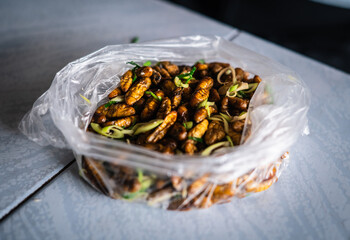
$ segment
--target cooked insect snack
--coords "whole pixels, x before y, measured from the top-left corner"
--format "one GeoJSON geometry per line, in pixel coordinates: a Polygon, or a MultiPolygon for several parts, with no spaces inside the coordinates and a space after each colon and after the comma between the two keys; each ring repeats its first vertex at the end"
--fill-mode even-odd
{"type": "MultiPolygon", "coordinates": [[[[96,109],[88,130],[119,141],[124,141],[129,144],[136,144],[153,151],[157,151],[166,154],[183,154],[208,156],[224,148],[235,147],[241,143],[242,134],[245,124],[249,102],[258,86],[261,80],[258,75],[252,76],[240,68],[233,68],[227,63],[216,62],[212,63],[198,62],[192,66],[186,65],[179,66],[168,61],[162,61],[153,66],[141,66],[133,62],[129,62],[134,68],[126,71],[121,77],[120,85],[109,94],[109,101],[96,109]]],[[[221,184],[214,184],[210,179],[210,174],[206,174],[196,179],[187,178],[176,176],[159,176],[149,172],[131,168],[109,162],[104,162],[88,157],[82,157],[82,175],[86,178],[98,189],[113,198],[120,198],[130,200],[145,200],[151,205],[162,205],[171,210],[187,210],[193,208],[206,208],[216,203],[227,202],[233,196],[244,197],[247,193],[263,191],[268,188],[273,182],[277,181],[277,171],[286,155],[266,168],[256,169],[234,180],[221,184]]]]}
{"type": "Polygon", "coordinates": [[[143,43],[107,46],[69,64],[57,73],[49,89],[33,104],[33,108],[24,116],[18,128],[29,138],[43,146],[51,145],[55,147],[71,149],[78,165],[80,175],[97,190],[112,198],[135,202],[170,210],[202,209],[268,189],[277,180],[288,161],[288,151],[302,133],[307,134],[308,127],[307,114],[310,104],[310,95],[307,86],[299,75],[292,70],[274,61],[217,36],[206,36],[194,35],[143,43]]]}
{"type": "Polygon", "coordinates": [[[160,152],[170,154],[210,155],[221,148],[233,147],[240,144],[250,99],[251,99],[261,80],[259,76],[251,76],[240,68],[233,68],[227,63],[216,62],[208,63],[201,61],[196,63],[192,66],[188,65],[179,66],[168,61],[162,61],[152,66],[148,64],[141,66],[134,62],[127,62],[135,67],[128,70],[121,76],[120,85],[109,94],[110,101],[98,107],[91,121],[89,130],[107,137],[132,144],[136,144],[160,152]],[[168,149],[159,141],[163,139],[171,139],[176,142],[176,148],[168,149]],[[143,141],[138,140],[140,134],[146,135],[143,141]]]}

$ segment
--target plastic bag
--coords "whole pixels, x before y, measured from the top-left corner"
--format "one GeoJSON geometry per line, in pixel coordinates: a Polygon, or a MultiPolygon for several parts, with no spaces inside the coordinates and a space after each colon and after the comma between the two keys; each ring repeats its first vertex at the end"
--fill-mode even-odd
{"type": "Polygon", "coordinates": [[[226,202],[233,196],[242,197],[251,192],[258,192],[266,189],[276,181],[288,156],[287,151],[308,126],[306,116],[309,106],[309,92],[299,76],[285,67],[265,57],[218,37],[190,36],[146,43],[109,46],[71,63],[57,73],[50,88],[34,104],[33,108],[23,119],[19,126],[20,130],[32,140],[41,145],[51,145],[62,148],[71,148],[75,154],[82,176],[97,189],[114,198],[146,202],[150,205],[179,210],[208,207],[214,203],[226,202]],[[244,130],[243,144],[207,157],[182,155],[170,156],[87,132],[86,129],[96,108],[107,100],[107,95],[118,85],[120,76],[130,67],[125,62],[166,61],[191,64],[202,58],[207,62],[218,61],[230,63],[234,67],[239,67],[253,74],[257,74],[264,80],[259,86],[250,103],[247,119],[249,123],[244,130]]]}

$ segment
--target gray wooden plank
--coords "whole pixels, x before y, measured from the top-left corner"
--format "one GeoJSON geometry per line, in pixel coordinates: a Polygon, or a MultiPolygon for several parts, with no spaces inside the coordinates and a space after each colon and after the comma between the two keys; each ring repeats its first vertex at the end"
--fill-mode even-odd
{"type": "Polygon", "coordinates": [[[97,192],[80,179],[75,164],[3,221],[0,225],[0,238],[13,239],[30,239],[41,238],[64,239],[228,239],[350,239],[350,198],[349,129],[350,111],[348,107],[350,103],[350,76],[344,73],[245,33],[236,38],[235,42],[264,54],[288,66],[298,72],[310,87],[312,94],[312,103],[309,116],[311,135],[300,139],[291,150],[291,160],[287,169],[283,172],[279,181],[267,191],[242,199],[234,199],[231,203],[215,206],[207,210],[184,212],[172,212],[149,208],[143,205],[128,203],[110,199],[97,192]]]}
{"type": "Polygon", "coordinates": [[[143,41],[169,37],[202,33],[219,35],[228,38],[233,37],[238,31],[229,27],[184,9],[157,1],[67,1],[51,1],[37,0],[29,2],[24,0],[14,1],[5,0],[0,2],[0,79],[1,83],[0,94],[0,107],[1,111],[0,120],[0,169],[0,219],[11,210],[74,159],[70,151],[54,149],[49,147],[41,147],[30,141],[20,134],[17,128],[19,122],[22,117],[31,107],[33,103],[50,85],[55,73],[68,63],[91,52],[110,44],[128,43],[132,37],[137,36],[143,41]]]}

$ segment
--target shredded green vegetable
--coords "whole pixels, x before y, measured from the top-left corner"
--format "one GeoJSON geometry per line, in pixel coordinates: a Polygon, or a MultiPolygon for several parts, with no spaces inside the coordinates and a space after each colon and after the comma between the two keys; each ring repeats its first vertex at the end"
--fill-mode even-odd
{"type": "Polygon", "coordinates": [[[204,64],[205,63],[204,59],[201,59],[196,62],[197,63],[204,64]]]}
{"type": "Polygon", "coordinates": [[[223,142],[219,142],[211,145],[202,151],[201,155],[203,156],[207,156],[211,154],[215,149],[222,147],[228,147],[230,143],[227,141],[223,142]]]}

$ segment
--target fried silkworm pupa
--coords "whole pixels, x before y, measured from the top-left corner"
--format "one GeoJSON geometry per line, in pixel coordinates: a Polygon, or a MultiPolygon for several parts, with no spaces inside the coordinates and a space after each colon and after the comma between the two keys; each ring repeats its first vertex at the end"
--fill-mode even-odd
{"type": "Polygon", "coordinates": [[[150,79],[151,78],[145,78],[141,79],[137,82],[133,84],[129,90],[129,91],[126,92],[125,96],[125,100],[126,104],[131,105],[132,105],[140,99],[141,99],[145,92],[146,91],[149,89],[152,83],[150,79]]]}

